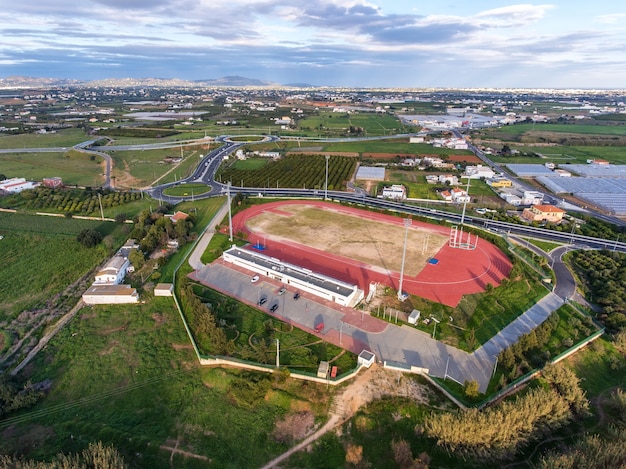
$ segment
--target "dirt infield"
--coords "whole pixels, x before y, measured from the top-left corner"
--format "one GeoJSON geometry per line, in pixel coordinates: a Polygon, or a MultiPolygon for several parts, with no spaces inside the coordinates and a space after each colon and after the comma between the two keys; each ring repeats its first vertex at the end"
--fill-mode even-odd
{"type": "Polygon", "coordinates": [[[474,251],[455,249],[448,245],[449,228],[413,221],[406,233],[403,218],[317,201],[298,201],[271,202],[252,207],[237,214],[233,219],[233,231],[247,233],[251,244],[265,247],[264,254],[346,281],[357,284],[367,293],[371,282],[377,282],[397,289],[399,284],[404,237],[407,233],[407,247],[403,283],[403,291],[447,305],[456,306],[464,294],[482,292],[488,283],[497,286],[510,272],[511,264],[504,254],[493,245],[480,238],[474,251]],[[437,260],[436,265],[427,262],[433,258],[437,260]]]}

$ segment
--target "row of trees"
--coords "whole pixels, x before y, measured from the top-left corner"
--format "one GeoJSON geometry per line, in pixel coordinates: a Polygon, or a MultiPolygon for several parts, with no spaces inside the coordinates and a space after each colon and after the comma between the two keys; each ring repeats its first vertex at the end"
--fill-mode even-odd
{"type": "MultiPolygon", "coordinates": [[[[286,156],[276,161],[271,162],[258,169],[237,169],[235,165],[220,169],[216,176],[219,181],[231,181],[235,186],[243,183],[244,187],[260,187],[274,186],[293,188],[315,188],[324,189],[326,181],[326,158],[322,155],[305,155],[297,154],[286,156]]],[[[357,162],[356,158],[337,156],[331,156],[328,163],[328,190],[342,190],[355,171],[357,162]]]]}
{"type": "Polygon", "coordinates": [[[190,328],[194,333],[196,342],[201,350],[218,355],[230,355],[234,352],[235,346],[233,341],[228,339],[224,330],[220,328],[211,307],[200,300],[194,293],[192,284],[185,278],[181,279],[180,302],[190,328]]]}
{"type": "Polygon", "coordinates": [[[2,204],[3,206],[18,207],[34,210],[53,210],[59,212],[93,215],[100,215],[100,202],[103,209],[120,206],[142,198],[139,192],[100,191],[77,189],[52,189],[40,186],[5,198],[2,204]]]}
{"type": "Polygon", "coordinates": [[[563,366],[549,365],[544,371],[544,378],[548,386],[535,388],[511,401],[506,401],[495,407],[482,410],[475,409],[430,415],[416,431],[436,440],[437,445],[460,457],[488,461],[500,460],[510,458],[530,442],[550,433],[568,422],[574,417],[586,414],[588,407],[588,403],[579,385],[579,380],[571,370],[563,366]]]}
{"type": "Polygon", "coordinates": [[[607,250],[599,251],[585,251],[581,250],[572,252],[573,264],[579,274],[585,281],[593,302],[603,307],[603,311],[598,318],[603,322],[610,331],[615,332],[626,328],[626,254],[607,250]]]}
{"type": "MultiPolygon", "coordinates": [[[[553,312],[544,322],[528,333],[521,336],[518,341],[502,351],[498,356],[499,367],[505,371],[501,382],[502,386],[534,368],[540,368],[552,357],[547,348],[553,333],[558,326],[560,318],[558,312],[553,312]]],[[[569,324],[574,333],[574,337],[565,338],[558,348],[566,348],[571,347],[579,336],[587,336],[592,330],[591,319],[587,317],[583,318],[572,316],[569,320],[569,324]]]]}

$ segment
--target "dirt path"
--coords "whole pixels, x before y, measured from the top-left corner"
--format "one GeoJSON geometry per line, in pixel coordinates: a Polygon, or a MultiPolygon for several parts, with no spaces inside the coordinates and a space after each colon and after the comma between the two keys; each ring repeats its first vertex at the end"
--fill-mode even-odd
{"type": "Polygon", "coordinates": [[[354,415],[358,409],[376,399],[389,395],[409,397],[423,403],[428,403],[428,390],[414,380],[406,377],[399,373],[388,371],[374,364],[372,367],[358,374],[356,378],[344,388],[342,392],[334,397],[329,414],[329,420],[319,429],[299,443],[265,465],[263,469],[273,468],[287,459],[293,454],[307,447],[326,433],[341,425],[354,415]]]}

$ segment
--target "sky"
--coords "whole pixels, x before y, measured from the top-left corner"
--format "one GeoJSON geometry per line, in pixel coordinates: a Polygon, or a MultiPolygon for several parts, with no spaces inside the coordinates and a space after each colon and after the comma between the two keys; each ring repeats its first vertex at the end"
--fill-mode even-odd
{"type": "Polygon", "coordinates": [[[0,0],[0,79],[14,75],[89,80],[112,78],[174,78],[200,80],[236,75],[282,84],[303,83],[319,86],[409,88],[576,88],[585,89],[626,88],[626,3],[622,0],[561,0],[533,3],[486,0],[149,0],[0,0]]]}

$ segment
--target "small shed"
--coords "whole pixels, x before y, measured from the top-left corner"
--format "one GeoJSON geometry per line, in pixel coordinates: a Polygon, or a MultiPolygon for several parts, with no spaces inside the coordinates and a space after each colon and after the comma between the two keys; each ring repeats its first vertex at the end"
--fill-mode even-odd
{"type": "Polygon", "coordinates": [[[420,317],[421,313],[419,310],[413,309],[411,313],[409,314],[408,319],[408,323],[411,324],[416,324],[420,317]]]}
{"type": "Polygon", "coordinates": [[[321,361],[318,368],[317,375],[318,378],[324,378],[324,379],[328,377],[329,367],[329,362],[325,361],[321,361]]]}
{"type": "Polygon", "coordinates": [[[357,361],[358,365],[362,365],[368,368],[375,362],[375,356],[372,352],[365,350],[363,350],[359,355],[357,361]]]}
{"type": "Polygon", "coordinates": [[[173,294],[173,284],[169,283],[159,283],[155,286],[154,291],[154,296],[172,296],[173,294]]]}

